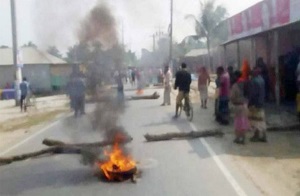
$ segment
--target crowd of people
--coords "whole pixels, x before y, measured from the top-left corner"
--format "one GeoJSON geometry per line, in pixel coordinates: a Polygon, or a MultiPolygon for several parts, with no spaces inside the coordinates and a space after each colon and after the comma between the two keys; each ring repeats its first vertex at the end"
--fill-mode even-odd
{"type": "MultiPolygon", "coordinates": [[[[228,125],[230,120],[230,112],[234,113],[234,121],[235,137],[234,142],[238,144],[245,144],[247,130],[254,133],[250,140],[252,142],[267,142],[265,108],[265,103],[269,98],[271,88],[270,87],[270,79],[267,67],[262,58],[258,58],[253,69],[251,69],[248,61],[244,60],[243,64],[240,70],[235,70],[231,66],[226,70],[221,66],[216,69],[217,76],[215,81],[216,85],[215,114],[216,121],[222,125],[228,125]]],[[[189,101],[189,96],[191,80],[191,74],[186,69],[186,64],[183,63],[180,71],[176,72],[174,88],[179,90],[176,100],[175,119],[178,117],[178,108],[182,101],[184,99],[189,101]]],[[[205,67],[200,68],[198,80],[198,89],[200,93],[201,108],[207,109],[208,87],[211,82],[210,77],[205,67]]],[[[169,77],[169,69],[167,66],[164,73],[165,82],[164,85],[164,101],[162,105],[170,104],[169,99],[170,89],[171,85],[169,77]]],[[[300,62],[299,64],[296,73],[298,89],[297,102],[297,109],[300,122],[300,62]]]]}
{"type": "MultiPolygon", "coordinates": [[[[258,58],[252,70],[248,61],[244,60],[240,70],[235,70],[230,66],[226,69],[222,66],[217,68],[216,72],[217,76],[215,81],[216,85],[215,114],[215,120],[222,125],[228,125],[230,120],[230,112],[234,113],[234,121],[235,137],[234,142],[238,144],[245,144],[246,131],[252,130],[254,134],[249,141],[256,142],[267,142],[265,114],[264,108],[266,102],[269,98],[270,90],[270,80],[266,65],[262,58],[258,58]],[[230,103],[233,109],[230,111],[230,103]]],[[[130,81],[131,85],[137,87],[137,94],[142,94],[147,78],[144,70],[140,69],[133,69],[124,74],[120,71],[116,71],[113,76],[117,86],[118,102],[124,102],[124,89],[123,82],[125,77],[127,82],[130,81]]],[[[182,63],[181,68],[175,75],[174,89],[180,89],[176,99],[175,118],[178,118],[178,109],[183,99],[189,102],[190,85],[192,81],[191,75],[187,70],[187,65],[182,63]]],[[[84,114],[84,96],[85,86],[83,80],[77,77],[73,77],[70,82],[68,90],[71,100],[71,106],[75,112],[75,117],[79,114],[84,114]]],[[[199,72],[198,81],[198,89],[200,93],[201,108],[207,109],[208,93],[208,89],[211,79],[209,74],[205,67],[202,67],[199,72]]],[[[172,75],[169,66],[165,66],[164,70],[161,74],[157,75],[158,79],[162,76],[162,82],[164,89],[164,96],[162,106],[171,105],[172,75]]],[[[299,62],[296,72],[298,90],[297,99],[297,109],[300,122],[300,64],[299,62]]]]}
{"type": "Polygon", "coordinates": [[[268,101],[269,87],[269,80],[268,73],[266,73],[266,66],[264,63],[262,58],[258,58],[256,64],[252,70],[247,60],[244,60],[241,70],[235,70],[230,66],[227,71],[222,67],[217,67],[217,77],[216,81],[217,93],[215,108],[216,121],[223,125],[227,125],[229,122],[229,102],[233,105],[235,137],[234,142],[238,144],[245,144],[246,131],[252,130],[254,134],[249,141],[256,142],[267,142],[265,114],[264,108],[266,99],[268,101]]]}
{"type": "MultiPolygon", "coordinates": [[[[215,117],[216,121],[223,125],[228,125],[230,112],[229,105],[233,105],[235,135],[236,135],[234,142],[238,144],[245,144],[246,131],[252,130],[254,134],[250,141],[255,142],[267,142],[266,129],[265,113],[264,109],[266,101],[270,100],[270,97],[272,89],[270,73],[268,71],[267,67],[262,58],[258,58],[253,69],[251,69],[248,61],[244,60],[243,64],[240,70],[236,70],[230,65],[226,71],[223,67],[218,67],[216,71],[217,75],[216,82],[215,117]]],[[[198,83],[198,89],[200,93],[201,103],[201,108],[207,108],[207,92],[210,81],[210,77],[205,67],[202,67],[199,74],[198,83]]],[[[297,94],[296,98],[298,117],[300,122],[300,61],[296,70],[297,71],[293,72],[296,82],[292,81],[297,85],[297,94]]],[[[288,86],[289,93],[286,94],[291,94],[291,86],[288,86]]],[[[284,79],[289,81],[291,79],[284,79]]]]}

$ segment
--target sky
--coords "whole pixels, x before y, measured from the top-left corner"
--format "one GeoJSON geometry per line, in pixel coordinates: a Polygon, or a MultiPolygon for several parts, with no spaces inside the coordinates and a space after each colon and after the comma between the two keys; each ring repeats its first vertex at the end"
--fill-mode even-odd
{"type": "MultiPolygon", "coordinates": [[[[18,37],[18,45],[20,46],[30,41],[38,45],[39,48],[45,49],[51,45],[57,46],[62,52],[66,51],[68,47],[78,42],[77,33],[82,20],[85,16],[95,5],[100,0],[15,0],[16,6],[18,37]]],[[[152,35],[159,31],[167,33],[170,20],[170,0],[111,0],[107,2],[116,19],[120,43],[124,36],[124,43],[127,48],[139,54],[142,48],[152,50],[153,42],[152,35]]],[[[174,40],[179,42],[186,36],[195,34],[193,21],[185,19],[187,14],[199,15],[199,0],[174,0],[174,21],[173,25],[174,40]]],[[[0,0],[0,26],[2,27],[0,33],[0,45],[6,45],[11,46],[11,28],[10,5],[10,0],[0,0]]],[[[230,16],[236,14],[261,0],[245,0],[237,2],[237,0],[217,0],[217,3],[226,7],[230,16]]]]}

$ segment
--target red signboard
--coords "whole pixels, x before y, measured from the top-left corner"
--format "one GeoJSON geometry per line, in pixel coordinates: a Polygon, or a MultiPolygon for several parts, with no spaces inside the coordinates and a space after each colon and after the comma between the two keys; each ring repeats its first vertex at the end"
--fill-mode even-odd
{"type": "MultiPolygon", "coordinates": [[[[235,15],[229,19],[231,39],[235,39],[243,37],[248,36],[274,28],[291,22],[291,5],[290,1],[299,1],[297,0],[265,0],[256,4],[244,11],[240,13],[235,15]]],[[[293,16],[293,22],[295,19],[293,16]]]]}
{"type": "Polygon", "coordinates": [[[238,14],[236,15],[232,18],[231,23],[232,26],[231,27],[233,36],[234,35],[239,34],[243,32],[242,16],[241,14],[238,14]]]}
{"type": "Polygon", "coordinates": [[[251,13],[251,29],[253,29],[258,28],[262,26],[262,5],[263,4],[259,3],[255,5],[249,8],[249,9],[251,13]]]}
{"type": "Polygon", "coordinates": [[[289,22],[290,20],[290,1],[288,0],[277,0],[276,4],[276,8],[277,14],[276,12],[277,18],[277,23],[280,24],[285,24],[289,22]]]}

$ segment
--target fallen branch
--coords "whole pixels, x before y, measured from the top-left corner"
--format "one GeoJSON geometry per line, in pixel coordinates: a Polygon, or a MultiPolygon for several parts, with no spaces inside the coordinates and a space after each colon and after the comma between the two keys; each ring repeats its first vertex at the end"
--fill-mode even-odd
{"type": "MultiPolygon", "coordinates": [[[[71,144],[67,143],[57,140],[48,139],[44,139],[42,143],[47,146],[62,146],[77,147],[81,148],[96,147],[104,147],[110,145],[112,145],[116,142],[112,141],[105,141],[90,143],[75,143],[71,144]]],[[[123,138],[118,142],[121,143],[127,143],[132,141],[132,138],[130,137],[126,137],[128,138],[123,138]]]]}
{"type": "Polygon", "coordinates": [[[156,92],[155,92],[151,95],[137,96],[132,96],[127,99],[129,100],[134,100],[149,99],[157,99],[161,96],[156,92]]]}
{"type": "Polygon", "coordinates": [[[29,153],[27,153],[10,157],[2,158],[0,158],[0,165],[5,165],[10,164],[14,162],[25,160],[31,158],[38,157],[43,155],[62,154],[81,154],[81,149],[77,147],[56,146],[55,146],[53,147],[47,148],[37,151],[29,153]]]}
{"type": "MultiPolygon", "coordinates": [[[[106,141],[90,143],[85,143],[71,144],[65,143],[61,141],[53,140],[49,139],[45,139],[43,142],[44,145],[50,146],[51,147],[47,148],[37,151],[9,157],[1,158],[0,159],[0,166],[10,164],[14,162],[21,161],[31,158],[36,158],[44,155],[65,154],[82,154],[82,153],[87,151],[88,148],[103,147],[114,144],[114,141],[106,141]]],[[[129,142],[133,140],[130,136],[126,138],[118,138],[122,140],[119,142],[124,144],[129,142]]]]}
{"type": "Polygon", "coordinates": [[[272,126],[267,128],[267,131],[271,131],[269,132],[276,131],[299,131],[300,129],[300,124],[293,124],[295,125],[290,125],[276,126],[272,126]]]}
{"type": "Polygon", "coordinates": [[[149,142],[160,141],[170,140],[177,139],[190,139],[202,137],[209,137],[216,136],[221,137],[225,134],[220,130],[216,129],[216,130],[195,131],[188,132],[168,133],[156,135],[152,135],[148,134],[144,135],[145,139],[149,142]]]}

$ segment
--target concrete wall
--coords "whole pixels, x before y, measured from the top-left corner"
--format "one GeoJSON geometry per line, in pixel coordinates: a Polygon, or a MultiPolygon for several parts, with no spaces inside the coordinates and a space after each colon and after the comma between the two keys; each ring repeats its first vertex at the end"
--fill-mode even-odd
{"type": "MultiPolygon", "coordinates": [[[[23,77],[27,77],[27,78],[31,85],[33,89],[41,91],[51,91],[51,87],[50,70],[49,65],[24,65],[22,72],[23,77]]],[[[12,83],[14,82],[15,71],[15,67],[13,66],[0,66],[0,87],[4,87],[7,82],[12,83]]]]}
{"type": "Polygon", "coordinates": [[[23,76],[27,77],[28,81],[30,81],[31,84],[33,89],[44,91],[51,91],[51,86],[50,69],[49,65],[25,65],[22,71],[23,75],[23,76]]]}
{"type": "Polygon", "coordinates": [[[51,85],[53,89],[62,89],[66,87],[67,83],[72,72],[72,65],[66,64],[58,64],[56,65],[50,65],[51,79],[51,85]]]}
{"type": "Polygon", "coordinates": [[[57,65],[50,65],[50,72],[52,75],[61,76],[65,76],[69,77],[72,72],[72,65],[66,64],[61,64],[57,65]]]}
{"type": "Polygon", "coordinates": [[[4,88],[6,84],[7,83],[8,83],[12,85],[14,83],[15,73],[15,68],[14,70],[13,66],[0,66],[0,88],[4,88]]]}

